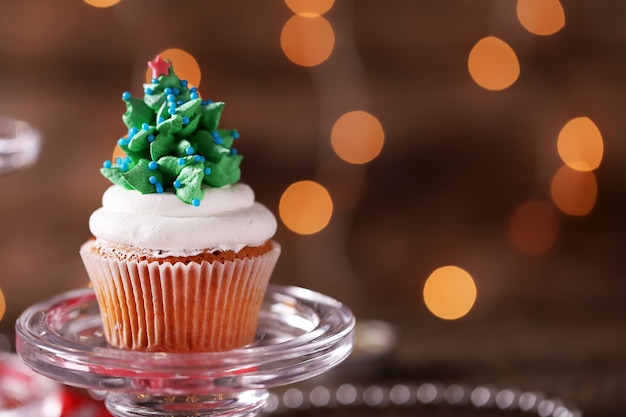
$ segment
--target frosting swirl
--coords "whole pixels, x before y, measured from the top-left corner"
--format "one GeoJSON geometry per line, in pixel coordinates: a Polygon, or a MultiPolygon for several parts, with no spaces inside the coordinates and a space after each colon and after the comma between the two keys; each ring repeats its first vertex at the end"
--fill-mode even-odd
{"type": "Polygon", "coordinates": [[[204,187],[204,199],[199,207],[182,203],[175,194],[168,193],[156,194],[145,194],[116,185],[109,187],[102,196],[102,207],[93,212],[89,220],[90,231],[96,238],[117,244],[122,244],[157,251],[165,251],[169,255],[187,255],[206,250],[228,250],[239,251],[242,247],[261,245],[275,234],[277,226],[276,220],[270,210],[254,200],[254,192],[247,184],[239,183],[219,188],[204,187]]]}

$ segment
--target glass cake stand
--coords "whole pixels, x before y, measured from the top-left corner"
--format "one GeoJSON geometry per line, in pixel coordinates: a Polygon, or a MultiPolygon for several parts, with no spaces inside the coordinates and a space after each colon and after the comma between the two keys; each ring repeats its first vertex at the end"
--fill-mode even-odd
{"type": "Polygon", "coordinates": [[[256,340],[248,346],[227,352],[186,354],[126,351],[110,347],[104,339],[99,311],[94,292],[90,289],[71,291],[34,305],[21,314],[16,323],[16,349],[22,360],[35,371],[59,382],[88,390],[103,397],[107,408],[115,416],[255,416],[265,405],[269,396],[268,389],[293,383],[314,377],[336,366],[351,353],[355,318],[348,308],[330,297],[303,288],[269,285],[259,318],[256,340]]]}

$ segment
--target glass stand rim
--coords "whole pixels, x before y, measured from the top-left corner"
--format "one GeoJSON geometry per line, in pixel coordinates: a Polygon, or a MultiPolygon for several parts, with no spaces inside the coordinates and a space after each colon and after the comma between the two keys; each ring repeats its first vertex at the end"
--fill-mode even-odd
{"type": "Polygon", "coordinates": [[[116,416],[135,415],[251,415],[266,403],[268,388],[290,384],[314,377],[336,366],[350,354],[354,341],[355,318],[348,307],[328,296],[303,288],[291,286],[269,285],[259,317],[256,340],[248,346],[226,352],[204,353],[174,353],[125,351],[108,346],[102,334],[102,325],[94,292],[90,289],[73,290],[35,304],[23,312],[16,322],[16,349],[23,362],[37,372],[64,384],[105,393],[107,406],[116,416]],[[139,401],[142,409],[157,408],[162,411],[143,412],[133,408],[139,401]],[[186,407],[193,409],[193,414],[186,414],[186,407]],[[212,398],[228,399],[216,403],[212,398]],[[202,414],[201,409],[206,409],[207,414],[202,414]]]}

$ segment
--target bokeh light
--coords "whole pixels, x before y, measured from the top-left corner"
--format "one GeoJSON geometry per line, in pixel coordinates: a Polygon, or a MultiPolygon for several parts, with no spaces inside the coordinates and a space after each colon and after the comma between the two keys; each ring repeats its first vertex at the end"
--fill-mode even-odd
{"type": "Polygon", "coordinates": [[[516,11],[518,19],[524,28],[531,33],[544,36],[551,35],[557,32],[563,28],[565,24],[565,14],[560,0],[517,0],[516,11]]]}
{"type": "Polygon", "coordinates": [[[291,9],[294,13],[309,17],[312,16],[318,16],[322,15],[328,11],[334,4],[334,0],[285,0],[286,5],[291,9]]]}
{"type": "Polygon", "coordinates": [[[365,111],[353,111],[344,114],[336,121],[332,128],[331,135],[331,145],[336,154],[344,161],[354,164],[363,164],[370,161],[379,155],[382,149],[384,141],[384,131],[382,126],[376,117],[365,111]]]}
{"type": "Polygon", "coordinates": [[[553,206],[547,202],[539,201],[526,201],[517,207],[510,218],[508,231],[510,240],[515,248],[524,253],[534,255],[544,254],[550,251],[553,247],[559,235],[559,225],[557,213],[553,206]]]}
{"type": "Polygon", "coordinates": [[[126,154],[119,145],[116,144],[114,147],[111,160],[114,161],[119,157],[123,158],[126,157],[126,154]]]}
{"type": "Polygon", "coordinates": [[[555,205],[564,213],[576,216],[582,216],[590,213],[594,206],[597,198],[597,182],[593,171],[578,171],[571,168],[564,164],[555,174],[552,179],[551,186],[551,196],[555,205]]]}
{"type": "Polygon", "coordinates": [[[495,91],[505,89],[512,85],[518,78],[520,73],[520,67],[516,54],[508,44],[497,37],[489,36],[478,41],[472,49],[469,55],[468,62],[468,66],[469,72],[473,80],[480,86],[486,89],[495,91]]]}
{"type": "Polygon", "coordinates": [[[300,15],[293,15],[285,24],[281,32],[280,39],[282,51],[289,60],[296,64],[307,67],[317,66],[327,60],[331,54],[334,47],[335,37],[333,29],[329,22],[321,16],[317,15],[308,16],[300,15]]]}
{"type": "Polygon", "coordinates": [[[6,310],[6,302],[4,294],[4,293],[1,288],[0,291],[0,320],[2,320],[5,314],[6,310]]]}
{"type": "Polygon", "coordinates": [[[432,272],[425,282],[423,290],[423,295],[424,301],[429,311],[434,315],[440,318],[448,320],[453,320],[458,319],[466,315],[471,309],[476,301],[477,293],[477,289],[473,278],[468,272],[458,266],[451,265],[441,267],[432,272]]]}
{"type": "Polygon", "coordinates": [[[602,136],[598,128],[590,118],[586,117],[577,117],[567,122],[561,130],[558,137],[557,146],[559,155],[565,164],[571,168],[580,171],[589,171],[598,168],[602,160],[604,147],[602,136]]]}
{"type": "MultiPolygon", "coordinates": [[[[176,48],[171,48],[154,55],[160,55],[165,60],[171,61],[175,68],[176,73],[179,77],[181,79],[187,80],[190,86],[200,87],[201,71],[198,63],[192,54],[182,49],[176,48]]],[[[146,82],[150,82],[152,78],[152,70],[147,66],[146,75],[146,82]]]]}
{"type": "Polygon", "coordinates": [[[282,221],[288,229],[296,233],[306,235],[314,234],[325,228],[328,224],[333,212],[333,203],[329,192],[321,185],[313,181],[306,180],[291,184],[283,193],[280,199],[279,206],[279,214],[282,221]]]}
{"type": "Polygon", "coordinates": [[[105,8],[113,6],[120,2],[122,0],[83,0],[85,3],[91,6],[101,8],[105,8]]]}

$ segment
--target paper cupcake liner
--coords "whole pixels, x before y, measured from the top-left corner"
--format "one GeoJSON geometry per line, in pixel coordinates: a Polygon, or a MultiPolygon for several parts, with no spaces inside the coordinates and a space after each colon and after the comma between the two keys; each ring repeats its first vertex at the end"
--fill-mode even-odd
{"type": "Polygon", "coordinates": [[[258,257],[221,262],[177,263],[122,261],[107,259],[91,251],[92,242],[87,242],[80,250],[81,257],[93,286],[101,312],[105,337],[110,345],[124,349],[171,352],[199,352],[224,351],[243,346],[253,341],[255,337],[258,315],[267,285],[280,253],[280,246],[274,242],[272,250],[258,257]]]}

